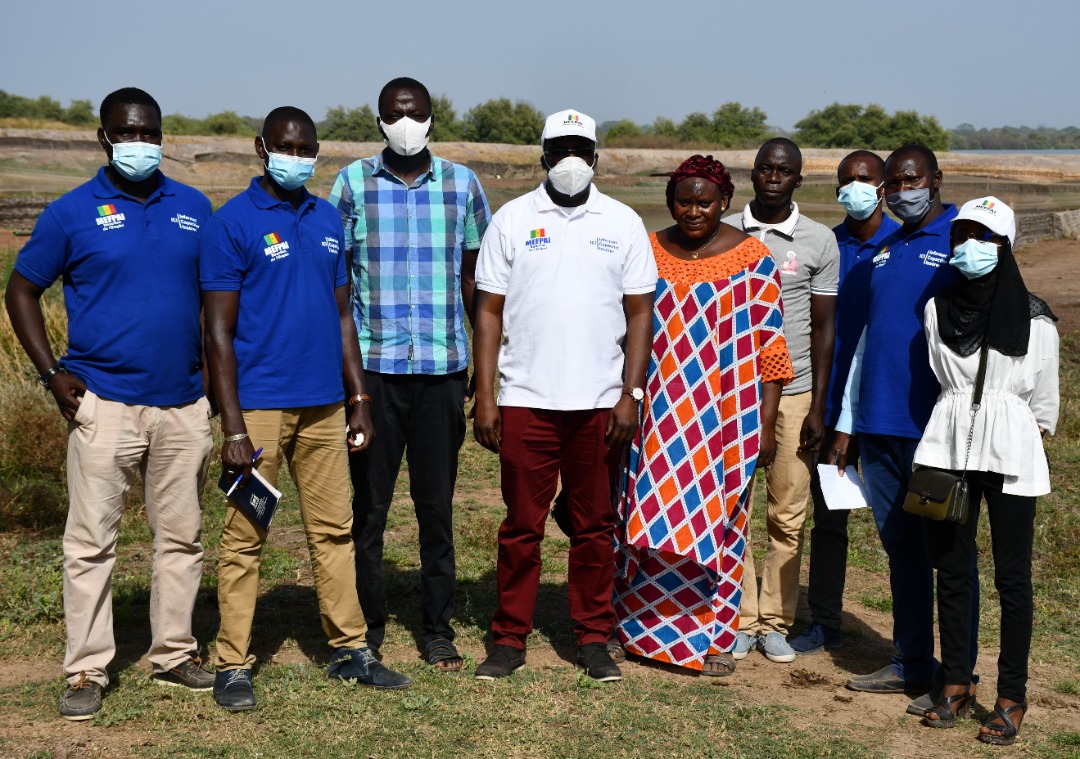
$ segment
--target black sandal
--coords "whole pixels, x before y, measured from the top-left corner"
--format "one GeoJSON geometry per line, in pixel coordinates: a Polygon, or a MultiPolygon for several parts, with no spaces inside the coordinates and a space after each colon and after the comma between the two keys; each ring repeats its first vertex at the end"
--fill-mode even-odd
{"type": "Polygon", "coordinates": [[[971,683],[965,685],[964,692],[949,696],[941,694],[923,718],[922,724],[928,727],[942,729],[955,728],[958,718],[966,717],[976,695],[971,692],[971,683]],[[952,708],[954,704],[958,704],[956,710],[952,708]],[[931,719],[929,715],[935,715],[936,719],[931,719]]]}
{"type": "Polygon", "coordinates": [[[425,654],[427,663],[444,672],[455,672],[461,670],[463,663],[462,657],[452,642],[444,638],[434,638],[425,647],[425,654]]]}
{"type": "Polygon", "coordinates": [[[1010,715],[1020,710],[1022,717],[1026,715],[1029,704],[1025,701],[1010,707],[1004,708],[996,702],[992,713],[982,725],[991,730],[997,730],[1003,733],[1002,735],[995,735],[991,733],[979,733],[977,737],[979,741],[992,745],[1008,746],[1013,744],[1020,729],[1013,721],[1010,715]]]}

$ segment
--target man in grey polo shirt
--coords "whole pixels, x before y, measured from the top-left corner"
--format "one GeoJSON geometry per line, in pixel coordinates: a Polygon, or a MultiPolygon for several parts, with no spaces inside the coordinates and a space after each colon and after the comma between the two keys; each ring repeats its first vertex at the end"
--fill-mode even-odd
{"type": "Polygon", "coordinates": [[[768,543],[759,596],[749,539],[745,558],[740,627],[733,656],[741,660],[753,647],[760,647],[769,661],[792,662],[796,655],[785,639],[793,622],[798,597],[803,527],[807,509],[814,450],[820,445],[825,430],[824,415],[834,341],[834,325],[840,254],[832,230],[801,215],[791,196],[801,184],[802,155],[797,145],[784,137],[766,141],[756,156],[752,174],[755,196],[740,215],[724,219],[767,244],[780,273],[784,311],[784,331],[796,376],[794,381],[784,388],[775,426],[777,456],[766,471],[768,543]]]}

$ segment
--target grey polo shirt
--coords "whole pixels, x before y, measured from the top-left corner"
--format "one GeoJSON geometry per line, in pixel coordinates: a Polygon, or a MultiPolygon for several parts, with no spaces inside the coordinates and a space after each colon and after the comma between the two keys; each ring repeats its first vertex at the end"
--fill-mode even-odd
{"type": "Polygon", "coordinates": [[[779,224],[769,225],[755,220],[747,203],[742,214],[726,217],[724,221],[756,237],[767,245],[779,271],[781,281],[784,316],[784,332],[796,377],[783,391],[783,395],[793,395],[811,391],[812,387],[810,331],[811,327],[811,295],[836,296],[838,291],[839,265],[839,249],[831,228],[800,215],[797,204],[792,202],[790,218],[779,224]]]}

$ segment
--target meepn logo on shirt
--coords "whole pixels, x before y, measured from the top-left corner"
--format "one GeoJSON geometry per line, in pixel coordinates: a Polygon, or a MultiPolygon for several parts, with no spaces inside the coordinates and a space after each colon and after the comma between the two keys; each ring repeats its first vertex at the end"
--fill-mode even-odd
{"type": "Polygon", "coordinates": [[[526,249],[530,251],[538,251],[546,249],[551,242],[551,238],[547,236],[545,228],[530,230],[530,237],[525,242],[526,249]]]}
{"type": "Polygon", "coordinates": [[[288,256],[289,245],[287,241],[283,241],[275,231],[270,233],[263,235],[263,239],[267,246],[264,249],[264,254],[270,257],[271,261],[275,261],[288,256]]]}
{"type": "Polygon", "coordinates": [[[125,215],[122,213],[118,213],[114,204],[106,204],[95,208],[99,217],[95,220],[97,225],[102,227],[106,231],[124,227],[125,215]]]}

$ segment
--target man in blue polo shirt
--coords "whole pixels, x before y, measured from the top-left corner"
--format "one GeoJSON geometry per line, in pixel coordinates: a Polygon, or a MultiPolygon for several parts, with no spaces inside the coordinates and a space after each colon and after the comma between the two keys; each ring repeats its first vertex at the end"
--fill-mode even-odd
{"type": "Polygon", "coordinates": [[[903,222],[902,227],[884,239],[872,259],[865,328],[850,368],[834,444],[827,456],[840,467],[845,466],[850,432],[858,433],[862,468],[879,534],[889,559],[893,610],[893,640],[895,651],[891,663],[875,673],[852,677],[846,684],[849,689],[877,693],[924,692],[931,688],[938,664],[934,657],[934,601],[933,570],[924,539],[924,519],[904,512],[902,507],[915,451],[940,389],[930,365],[921,318],[926,302],[952,284],[957,274],[948,264],[950,223],[957,213],[955,206],[943,204],[940,197],[942,175],[933,152],[922,145],[906,145],[894,151],[886,160],[884,192],[888,209],[903,222]]]}
{"type": "MultiPolygon", "coordinates": [[[[869,293],[869,277],[873,253],[878,250],[883,240],[899,228],[899,224],[883,213],[882,205],[885,164],[879,155],[859,149],[845,157],[838,166],[837,198],[846,211],[846,219],[832,229],[839,247],[839,286],[836,310],[835,344],[826,407],[826,423],[829,429],[822,447],[823,456],[835,448],[832,443],[843,392],[851,360],[865,324],[866,301],[869,293]]],[[[814,466],[811,483],[814,521],[810,534],[809,576],[807,593],[812,622],[809,628],[788,642],[797,655],[807,655],[842,647],[842,601],[846,574],[848,510],[828,510],[823,497],[817,471],[814,466]]],[[[857,455],[853,446],[846,459],[853,463],[857,455]]]]}
{"type": "MultiPolygon", "coordinates": [[[[364,450],[373,438],[359,347],[348,303],[348,283],[340,218],[332,205],[310,194],[303,186],[314,171],[318,150],[315,124],[303,110],[283,106],[268,113],[254,147],[266,171],[220,209],[207,226],[200,261],[200,281],[205,301],[209,369],[222,417],[222,466],[227,475],[249,476],[258,448],[263,452],[255,466],[272,483],[285,459],[298,489],[323,627],[333,650],[328,675],[382,689],[405,689],[411,681],[379,664],[366,645],[366,627],[356,594],[346,434],[352,451],[364,450]]],[[[250,670],[256,658],[249,651],[258,586],[260,556],[267,532],[230,502],[223,531],[219,561],[218,597],[221,621],[216,646],[215,701],[229,712],[256,708],[250,670]]]]}
{"type": "Polygon", "coordinates": [[[468,168],[433,156],[426,145],[435,120],[428,88],[414,79],[403,77],[388,81],[378,97],[379,125],[388,145],[379,155],[354,162],[341,171],[329,196],[343,220],[352,273],[352,307],[364,359],[374,427],[380,444],[350,458],[355,495],[353,504],[359,598],[369,627],[368,639],[373,649],[382,645],[387,620],[382,571],[384,532],[403,454],[407,457],[411,495],[418,524],[422,623],[420,641],[425,661],[443,671],[459,671],[463,661],[454,645],[455,569],[452,505],[461,447],[466,429],[464,403],[469,397],[467,374],[469,355],[465,319],[472,319],[475,272],[478,250],[489,219],[488,203],[476,175],[468,168]]]}
{"type": "Polygon", "coordinates": [[[201,373],[198,273],[199,236],[212,211],[207,197],[159,172],[162,139],[160,107],[148,93],[132,87],[109,93],[101,105],[98,139],[110,162],[91,180],[47,206],[20,254],[6,291],[6,305],[18,337],[69,424],[67,470],[69,509],[64,538],[64,605],[67,645],[63,669],[68,685],[59,707],[63,718],[87,721],[101,708],[101,694],[109,679],[106,667],[115,655],[110,584],[125,493],[140,469],[145,483],[145,506],[154,544],[150,605],[152,640],[149,656],[156,682],[209,691],[214,676],[200,666],[190,622],[203,567],[200,498],[213,445],[201,373]],[[39,298],[61,276],[68,321],[68,352],[57,363],[47,336],[39,298]]]}

